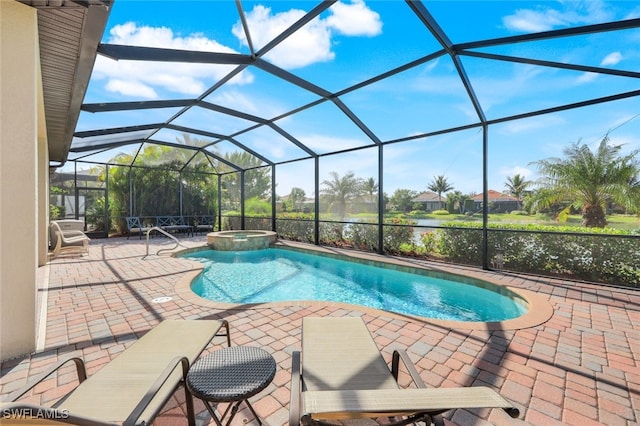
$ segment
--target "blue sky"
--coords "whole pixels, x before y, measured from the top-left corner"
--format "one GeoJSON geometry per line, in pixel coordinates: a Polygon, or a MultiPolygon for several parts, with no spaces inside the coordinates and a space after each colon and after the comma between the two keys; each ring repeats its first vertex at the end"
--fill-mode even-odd
{"type": "MultiPolygon", "coordinates": [[[[403,1],[340,1],[265,56],[266,60],[331,92],[337,92],[441,48],[403,1]]],[[[562,155],[562,149],[578,141],[595,146],[608,132],[614,144],[624,144],[624,151],[640,148],[640,97],[495,125],[489,127],[489,188],[502,191],[507,177],[519,173],[534,181],[537,177],[533,161],[562,155]]],[[[449,57],[444,56],[345,95],[341,99],[383,142],[478,122],[479,120],[449,57]]],[[[234,1],[163,1],[155,2],[116,0],[103,39],[103,43],[250,54],[234,1]]],[[[640,17],[640,5],[637,1],[437,1],[424,3],[453,44],[640,17]]],[[[618,93],[640,89],[640,79],[466,57],[461,60],[487,118],[492,119],[618,93]]],[[[462,193],[479,193],[482,189],[482,133],[477,128],[464,131],[388,145],[384,150],[384,191],[390,194],[400,187],[422,192],[436,175],[443,175],[462,193]]],[[[155,63],[115,61],[98,56],[85,103],[196,98],[233,68],[226,65],[155,63]]],[[[631,71],[640,70],[640,28],[625,31],[485,48],[483,52],[631,71]]],[[[252,66],[205,99],[209,102],[269,119],[316,100],[318,96],[276,78],[252,66]]],[[[324,103],[302,113],[276,121],[280,127],[319,153],[373,144],[334,104],[324,103]]],[[[242,2],[253,44],[258,50],[317,3],[313,2],[242,2]]],[[[120,113],[81,114],[77,130],[84,130],[163,122],[178,110],[165,109],[120,113]]],[[[330,171],[354,171],[359,178],[377,177],[377,149],[366,149],[320,159],[320,179],[327,179],[330,171]]],[[[260,129],[238,136],[239,141],[278,163],[300,157],[302,151],[269,129],[260,129]]],[[[251,123],[200,108],[178,118],[176,124],[229,134],[248,127],[251,123]]],[[[277,194],[286,195],[294,185],[303,188],[310,197],[313,191],[313,163],[305,160],[277,168],[277,194]]],[[[89,159],[108,159],[120,152],[132,152],[138,146],[126,146],[97,155],[89,159]]],[[[180,133],[163,131],[153,137],[175,143],[180,133]]],[[[221,154],[235,149],[226,141],[218,146],[221,154]]]]}

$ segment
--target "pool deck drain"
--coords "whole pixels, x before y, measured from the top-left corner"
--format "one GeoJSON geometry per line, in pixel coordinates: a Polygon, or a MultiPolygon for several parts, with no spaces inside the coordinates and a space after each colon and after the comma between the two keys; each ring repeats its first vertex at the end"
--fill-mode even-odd
{"type": "MultiPolygon", "coordinates": [[[[46,309],[44,347],[36,354],[3,362],[1,366],[0,396],[4,397],[63,356],[74,354],[85,358],[90,375],[119,354],[145,332],[166,318],[224,318],[230,321],[232,344],[259,346],[271,352],[279,365],[273,384],[252,399],[252,404],[267,426],[287,425],[288,413],[291,352],[300,348],[301,318],[305,316],[362,316],[387,361],[394,347],[405,347],[428,387],[491,386],[512,401],[521,410],[520,424],[541,425],[630,425],[640,422],[640,292],[503,272],[487,272],[438,264],[429,265],[435,269],[474,276],[534,294],[552,307],[550,319],[526,328],[458,328],[379,311],[328,303],[278,305],[262,304],[216,308],[192,303],[191,298],[179,290],[178,284],[199,271],[196,262],[164,256],[150,256],[144,259],[145,241],[114,239],[91,241],[89,257],[61,257],[50,261],[47,286],[46,309]],[[174,299],[155,305],[152,299],[166,296],[174,299]]],[[[502,410],[456,410],[445,415],[447,424],[515,424],[502,410]]],[[[75,384],[68,374],[42,384],[28,400],[36,404],[57,400],[75,384]]],[[[184,396],[178,391],[155,422],[157,426],[186,424],[184,396]]],[[[195,248],[206,245],[205,236],[180,239],[186,246],[195,248]]],[[[201,404],[196,403],[199,425],[214,424],[201,404]]],[[[232,426],[243,425],[251,415],[243,408],[234,420],[232,426]]],[[[153,251],[172,245],[169,241],[158,238],[151,241],[153,251]]]]}

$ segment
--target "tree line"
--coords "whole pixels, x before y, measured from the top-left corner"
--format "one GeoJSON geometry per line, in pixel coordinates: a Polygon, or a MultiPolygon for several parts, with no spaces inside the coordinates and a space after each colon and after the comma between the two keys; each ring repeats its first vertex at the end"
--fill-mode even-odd
{"type": "MultiPolygon", "coordinates": [[[[243,151],[219,155],[223,162],[203,156],[193,158],[191,151],[149,145],[135,155],[121,154],[109,163],[135,166],[133,167],[110,167],[108,176],[104,172],[99,179],[109,179],[109,207],[111,217],[123,217],[130,214],[142,216],[177,214],[182,202],[184,215],[211,214],[217,210],[218,191],[222,191],[222,211],[239,211],[241,178],[229,164],[235,164],[245,169],[245,210],[248,215],[272,215],[270,202],[271,186],[270,168],[262,166],[261,160],[243,151]],[[222,173],[220,189],[217,184],[217,173],[222,173]],[[162,168],[147,168],[148,164],[161,164],[162,168]],[[182,201],[178,196],[182,186],[182,201]]],[[[594,150],[578,142],[566,147],[561,158],[550,158],[530,163],[537,167],[540,178],[535,183],[518,174],[507,178],[503,191],[518,200],[518,208],[530,212],[551,212],[558,218],[576,211],[581,211],[584,227],[605,227],[607,211],[614,207],[629,214],[640,213],[640,150],[636,149],[627,154],[622,154],[622,145],[612,145],[606,135],[594,150]]],[[[349,207],[356,203],[361,212],[364,207],[373,213],[377,212],[379,187],[375,177],[360,178],[350,171],[342,175],[334,171],[321,183],[320,196],[322,208],[340,218],[347,216],[349,207]]],[[[438,195],[438,200],[462,213],[467,210],[468,202],[474,194],[467,194],[457,191],[445,175],[438,175],[426,184],[426,188],[438,195]]],[[[403,212],[419,209],[420,205],[413,201],[418,193],[408,189],[398,189],[390,196],[384,192],[382,199],[384,209],[390,207],[403,212]]],[[[304,189],[293,187],[288,197],[279,200],[278,209],[286,211],[304,211],[306,196],[304,189]]],[[[195,144],[185,136],[185,144],[195,144]]]]}
{"type": "MultiPolygon", "coordinates": [[[[525,209],[528,213],[541,212],[550,212],[560,219],[575,211],[581,211],[583,226],[605,228],[607,212],[614,208],[629,214],[640,214],[640,150],[636,149],[627,154],[622,154],[623,145],[612,145],[606,135],[593,151],[585,144],[577,142],[564,149],[562,158],[550,158],[530,163],[537,168],[540,178],[536,181],[530,181],[520,174],[507,177],[503,191],[517,200],[518,210],[525,209]]],[[[363,179],[356,177],[352,171],[341,176],[336,172],[330,172],[330,179],[322,181],[321,198],[328,206],[328,210],[343,218],[349,204],[364,200],[377,205],[378,186],[374,178],[363,179]]],[[[437,194],[440,202],[444,193],[446,205],[451,206],[460,213],[464,213],[468,202],[475,194],[464,194],[454,188],[445,175],[435,176],[425,187],[437,194]]],[[[397,189],[391,197],[384,193],[384,202],[399,211],[407,212],[421,208],[413,201],[419,193],[408,189],[397,189]]],[[[293,188],[288,200],[290,208],[295,209],[305,200],[305,192],[300,188],[293,188]]]]}

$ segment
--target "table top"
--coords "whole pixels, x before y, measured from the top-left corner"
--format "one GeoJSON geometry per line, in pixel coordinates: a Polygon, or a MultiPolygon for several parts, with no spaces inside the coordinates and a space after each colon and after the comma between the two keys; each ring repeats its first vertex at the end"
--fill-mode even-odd
{"type": "Polygon", "coordinates": [[[187,386],[193,395],[204,400],[214,402],[226,402],[243,400],[260,392],[270,384],[276,372],[276,364],[274,358],[266,351],[260,348],[249,346],[235,346],[217,350],[197,360],[190,368],[187,377],[187,386]]]}

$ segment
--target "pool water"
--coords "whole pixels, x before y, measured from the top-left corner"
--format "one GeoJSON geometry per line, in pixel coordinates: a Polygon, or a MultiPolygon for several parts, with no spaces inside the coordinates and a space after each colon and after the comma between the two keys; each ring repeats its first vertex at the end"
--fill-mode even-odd
{"type": "Polygon", "coordinates": [[[192,290],[201,297],[214,301],[229,303],[259,303],[281,301],[333,301],[365,306],[394,312],[430,318],[463,321],[500,321],[521,316],[526,310],[526,302],[513,294],[500,294],[499,287],[485,282],[480,286],[460,281],[462,277],[451,275],[449,279],[401,271],[285,249],[271,248],[262,250],[232,252],[208,250],[189,253],[182,257],[203,262],[205,270],[192,284],[192,290]],[[495,291],[483,287],[496,287],[495,291]]]}

